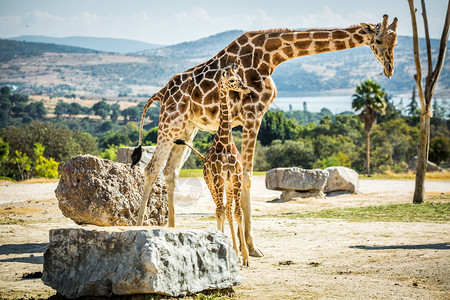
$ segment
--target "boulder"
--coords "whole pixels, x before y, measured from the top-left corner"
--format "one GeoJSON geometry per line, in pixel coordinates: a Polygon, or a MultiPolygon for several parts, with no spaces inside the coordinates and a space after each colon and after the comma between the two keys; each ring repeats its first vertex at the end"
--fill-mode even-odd
{"type": "MultiPolygon", "coordinates": [[[[115,162],[89,155],[80,155],[72,158],[65,164],[61,172],[61,178],[55,192],[62,214],[78,224],[90,224],[102,226],[122,226],[135,225],[143,192],[144,178],[141,168],[133,168],[129,165],[115,162]]],[[[149,199],[143,225],[157,225],[162,226],[166,224],[168,215],[167,194],[165,183],[162,179],[158,178],[149,199]]]]}
{"type": "Polygon", "coordinates": [[[324,198],[323,190],[327,181],[328,173],[323,171],[324,170],[316,169],[310,170],[295,167],[291,168],[278,168],[269,170],[266,174],[266,179],[265,181],[267,189],[283,191],[281,198],[281,200],[287,200],[300,197],[302,198],[317,197],[324,198]]]}
{"type": "Polygon", "coordinates": [[[339,167],[329,167],[323,170],[329,174],[324,190],[325,193],[338,192],[342,192],[359,193],[359,175],[355,170],[345,167],[337,166],[339,167]]]}
{"type": "Polygon", "coordinates": [[[90,227],[51,229],[50,233],[49,244],[44,254],[44,261],[42,281],[67,298],[76,298],[86,296],[104,296],[154,293],[176,297],[213,289],[229,288],[241,283],[238,265],[238,258],[226,235],[217,230],[173,229],[130,227],[90,227]]]}
{"type": "MultiPolygon", "coordinates": [[[[427,172],[445,172],[445,170],[434,163],[427,161],[427,172]]],[[[418,160],[417,156],[414,156],[410,161],[408,166],[408,170],[411,171],[416,171],[417,167],[417,160],[418,160]]]]}

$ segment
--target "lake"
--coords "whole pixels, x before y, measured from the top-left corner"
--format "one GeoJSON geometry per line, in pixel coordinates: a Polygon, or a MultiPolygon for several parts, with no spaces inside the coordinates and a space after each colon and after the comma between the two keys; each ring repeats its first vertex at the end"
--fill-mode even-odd
{"type": "MultiPolygon", "coordinates": [[[[303,110],[305,101],[307,111],[314,112],[319,112],[324,107],[330,110],[334,115],[346,111],[353,111],[351,107],[352,98],[351,95],[340,95],[338,96],[317,96],[295,97],[291,97],[277,96],[272,105],[271,106],[272,109],[280,109],[284,111],[289,111],[291,104],[292,110],[303,110]]],[[[393,97],[392,99],[397,109],[402,108],[403,112],[411,101],[410,97],[401,98],[399,97],[393,97]]],[[[437,100],[438,105],[444,107],[447,115],[450,111],[450,99],[433,99],[433,103],[437,100]]],[[[419,106],[419,100],[417,97],[416,100],[419,106]]]]}

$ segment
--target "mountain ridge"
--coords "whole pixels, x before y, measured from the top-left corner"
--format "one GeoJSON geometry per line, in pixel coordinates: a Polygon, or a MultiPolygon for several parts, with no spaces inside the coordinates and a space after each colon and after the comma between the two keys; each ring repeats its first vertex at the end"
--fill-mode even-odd
{"type": "MultiPolygon", "coordinates": [[[[60,48],[65,46],[35,43],[17,44],[17,53],[11,46],[8,51],[1,50],[0,55],[3,63],[0,76],[0,84],[12,84],[29,93],[43,92],[100,94],[112,96],[120,93],[133,95],[155,93],[174,75],[205,61],[216,54],[244,32],[239,30],[231,30],[197,40],[129,54],[118,54],[95,51],[87,49],[73,48],[73,53],[69,53],[71,48],[60,48]],[[33,46],[40,51],[32,51],[33,46]],[[1,56],[7,51],[7,56],[1,56]]],[[[307,56],[291,60],[280,65],[272,76],[280,93],[323,93],[351,91],[362,81],[369,78],[375,80],[390,93],[410,93],[415,84],[413,76],[416,72],[412,48],[412,37],[398,36],[398,45],[395,49],[395,67],[394,76],[390,80],[381,75],[382,68],[368,47],[359,47],[354,49],[307,56]]],[[[450,99],[450,65],[448,61],[450,56],[446,55],[444,67],[438,83],[436,95],[440,94],[450,99]]],[[[431,42],[433,49],[433,60],[436,61],[439,40],[434,38],[431,42]]],[[[423,68],[425,67],[426,56],[424,39],[421,39],[421,56],[423,68]]],[[[14,42],[9,40],[0,40],[0,50],[5,48],[4,44],[14,42]]]]}
{"type": "Polygon", "coordinates": [[[26,35],[22,36],[7,38],[7,40],[24,41],[29,42],[46,43],[77,47],[95,50],[98,51],[120,53],[132,53],[145,50],[164,47],[166,45],[148,43],[130,39],[96,37],[82,36],[72,36],[60,38],[56,37],[36,35],[26,35]]]}

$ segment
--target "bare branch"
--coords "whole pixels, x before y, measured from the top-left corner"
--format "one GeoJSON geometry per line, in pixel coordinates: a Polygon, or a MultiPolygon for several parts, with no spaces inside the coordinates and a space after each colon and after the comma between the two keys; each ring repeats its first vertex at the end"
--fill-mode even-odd
{"type": "Polygon", "coordinates": [[[441,38],[439,52],[437,62],[434,70],[431,76],[430,86],[426,86],[426,92],[427,96],[431,99],[434,92],[435,87],[443,66],[444,62],[445,55],[447,47],[447,42],[449,37],[450,17],[450,0],[447,7],[447,11],[443,30],[441,38]]]}
{"type": "Polygon", "coordinates": [[[429,81],[431,77],[432,71],[433,73],[432,66],[433,66],[432,62],[431,43],[430,45],[429,33],[427,17],[426,9],[424,0],[421,0],[422,10],[422,15],[424,24],[425,34],[427,52],[428,66],[428,72],[426,80],[426,87],[429,83],[429,81]]]}
{"type": "Polygon", "coordinates": [[[422,80],[421,66],[419,52],[419,46],[417,28],[417,24],[414,5],[414,0],[408,0],[409,5],[410,9],[411,18],[413,33],[413,42],[414,58],[416,66],[417,74],[413,77],[416,79],[416,83],[418,88],[418,95],[420,102],[422,111],[426,110],[425,100],[423,91],[422,80]]]}

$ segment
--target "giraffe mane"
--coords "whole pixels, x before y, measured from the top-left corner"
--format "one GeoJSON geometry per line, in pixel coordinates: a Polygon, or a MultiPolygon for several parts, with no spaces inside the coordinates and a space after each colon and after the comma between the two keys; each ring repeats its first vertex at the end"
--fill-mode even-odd
{"type": "Polygon", "coordinates": [[[351,27],[343,28],[313,28],[305,30],[303,30],[307,32],[316,31],[328,31],[343,30],[343,29],[347,30],[359,28],[362,26],[360,25],[356,25],[356,24],[354,25],[349,26],[351,27]]]}
{"type": "Polygon", "coordinates": [[[249,33],[275,33],[286,32],[290,32],[297,31],[287,28],[278,28],[274,29],[269,29],[263,30],[249,31],[249,33]]]}

